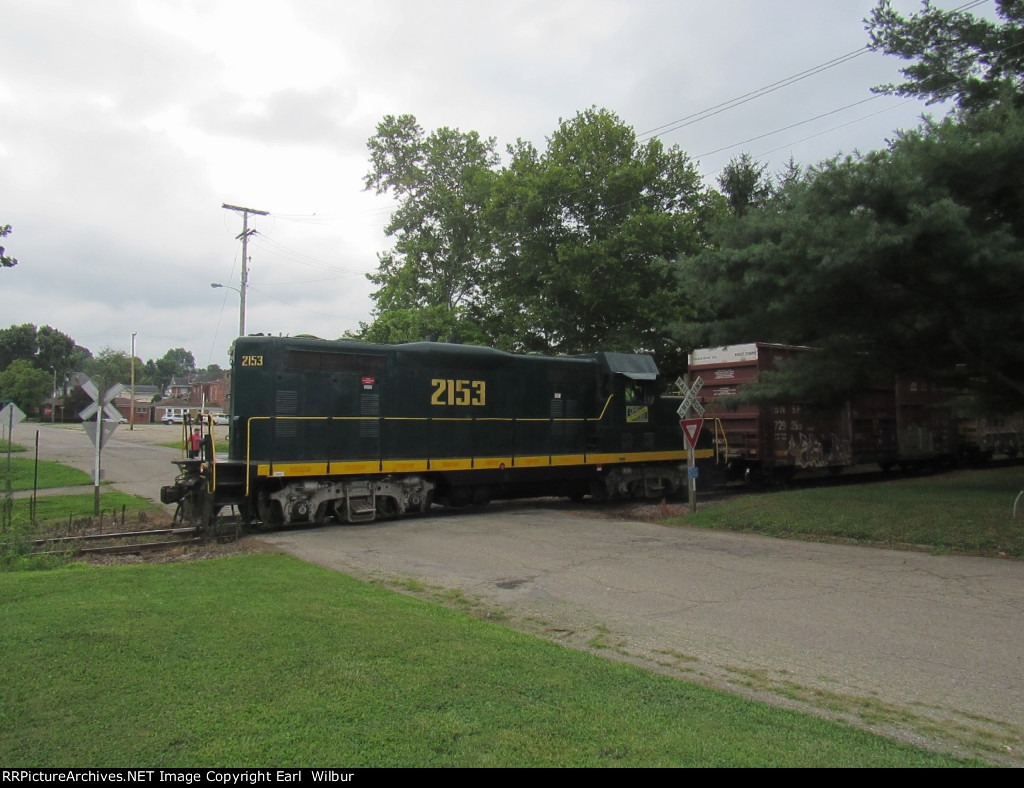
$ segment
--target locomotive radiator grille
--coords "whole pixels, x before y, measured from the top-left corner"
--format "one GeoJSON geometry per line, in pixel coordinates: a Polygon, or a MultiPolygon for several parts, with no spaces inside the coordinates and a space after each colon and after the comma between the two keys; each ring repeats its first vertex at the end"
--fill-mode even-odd
{"type": "Polygon", "coordinates": [[[298,395],[296,391],[278,390],[275,397],[275,416],[282,417],[275,420],[274,432],[275,438],[294,438],[297,434],[297,424],[293,419],[287,418],[296,416],[298,411],[298,395]]]}

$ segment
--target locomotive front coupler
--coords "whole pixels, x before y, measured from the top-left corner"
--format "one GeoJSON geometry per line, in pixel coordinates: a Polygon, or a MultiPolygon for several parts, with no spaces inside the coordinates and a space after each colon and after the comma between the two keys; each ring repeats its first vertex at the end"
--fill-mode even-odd
{"type": "Polygon", "coordinates": [[[161,503],[168,504],[177,503],[186,497],[191,492],[206,482],[204,460],[196,458],[194,459],[182,459],[172,461],[179,467],[179,473],[173,485],[161,487],[161,503]]]}

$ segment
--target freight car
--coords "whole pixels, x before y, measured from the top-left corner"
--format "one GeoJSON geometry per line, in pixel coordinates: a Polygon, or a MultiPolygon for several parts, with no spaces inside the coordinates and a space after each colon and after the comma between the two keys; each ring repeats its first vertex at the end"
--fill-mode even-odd
{"type": "Polygon", "coordinates": [[[736,396],[781,362],[802,353],[815,352],[811,348],[765,343],[746,344],[695,350],[690,357],[689,372],[704,379],[705,427],[714,437],[715,459],[731,478],[756,484],[766,477],[786,480],[800,470],[827,469],[835,473],[855,464],[876,463],[885,469],[895,466],[910,467],[952,463],[969,449],[960,436],[959,421],[951,412],[949,392],[922,380],[899,378],[877,382],[838,406],[809,402],[787,402],[760,406],[739,400],[736,396]]]}
{"type": "MultiPolygon", "coordinates": [[[[208,525],[223,507],[236,507],[246,522],[276,526],[304,522],[360,523],[427,509],[434,503],[456,506],[524,496],[663,497],[686,487],[687,453],[673,399],[659,396],[659,372],[651,356],[607,352],[568,357],[517,355],[488,348],[429,342],[389,345],[315,339],[249,336],[237,339],[232,350],[228,457],[214,457],[210,435],[201,458],[178,460],[178,480],[161,490],[164,503],[178,503],[181,519],[208,525]]],[[[697,454],[709,459],[710,449],[697,454]]]]}

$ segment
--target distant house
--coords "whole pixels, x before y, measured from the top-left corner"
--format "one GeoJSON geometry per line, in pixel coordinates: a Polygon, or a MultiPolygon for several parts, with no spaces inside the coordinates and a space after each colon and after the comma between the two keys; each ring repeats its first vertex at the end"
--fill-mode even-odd
{"type": "Polygon", "coordinates": [[[227,378],[222,371],[214,377],[205,377],[201,379],[194,380],[191,386],[190,400],[198,404],[205,410],[217,410],[223,408],[227,391],[227,378]]]}
{"type": "Polygon", "coordinates": [[[133,406],[130,386],[125,386],[121,395],[113,400],[114,405],[123,416],[131,422],[140,424],[156,422],[153,400],[160,396],[160,387],[155,385],[141,384],[136,384],[134,394],[134,408],[135,412],[133,420],[131,412],[133,406]]]}
{"type": "Polygon", "coordinates": [[[226,398],[227,388],[227,380],[226,375],[223,371],[210,373],[197,373],[187,376],[175,376],[164,392],[166,398],[180,400],[204,410],[217,410],[223,407],[226,398]]]}
{"type": "Polygon", "coordinates": [[[191,384],[191,380],[190,376],[174,376],[164,391],[164,398],[188,398],[190,394],[191,384]]]}
{"type": "Polygon", "coordinates": [[[159,386],[146,384],[135,384],[135,400],[139,402],[144,401],[152,401],[160,397],[161,393],[159,386]]]}

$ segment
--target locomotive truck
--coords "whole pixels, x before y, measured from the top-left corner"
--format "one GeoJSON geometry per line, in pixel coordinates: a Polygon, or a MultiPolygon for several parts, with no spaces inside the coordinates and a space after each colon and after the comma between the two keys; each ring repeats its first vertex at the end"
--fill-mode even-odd
{"type": "MultiPolygon", "coordinates": [[[[178,503],[179,518],[200,525],[210,525],[224,507],[236,507],[244,522],[276,526],[309,522],[360,523],[429,509],[433,503],[455,506],[484,503],[493,499],[540,496],[661,498],[686,488],[687,451],[677,414],[678,398],[660,396],[659,370],[651,356],[607,352],[561,357],[513,354],[489,348],[432,342],[385,345],[295,337],[246,336],[236,339],[232,350],[227,457],[214,455],[215,424],[207,424],[202,457],[175,461],[180,470],[174,484],[161,489],[163,503],[178,503]]],[[[710,459],[711,450],[699,448],[696,457],[710,459]]]]}

